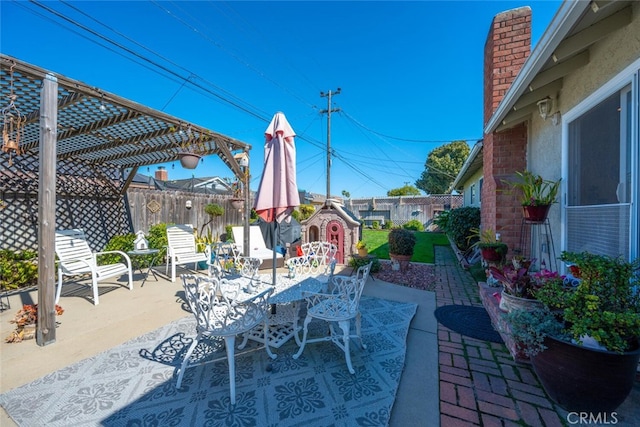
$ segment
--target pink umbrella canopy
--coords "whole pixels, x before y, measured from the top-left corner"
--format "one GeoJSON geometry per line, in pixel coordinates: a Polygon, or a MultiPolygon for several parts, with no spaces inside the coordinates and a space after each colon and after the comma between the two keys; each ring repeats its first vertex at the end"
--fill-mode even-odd
{"type": "Polygon", "coordinates": [[[300,204],[299,196],[296,179],[296,153],[294,141],[295,133],[282,112],[276,112],[265,132],[265,156],[264,167],[254,204],[254,208],[259,216],[268,222],[288,220],[293,209],[300,204]]]}

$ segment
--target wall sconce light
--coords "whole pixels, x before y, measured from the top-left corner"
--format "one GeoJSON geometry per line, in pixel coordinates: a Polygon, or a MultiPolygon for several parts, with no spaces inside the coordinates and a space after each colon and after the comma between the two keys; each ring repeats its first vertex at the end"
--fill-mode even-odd
{"type": "Polygon", "coordinates": [[[244,167],[248,167],[249,165],[249,157],[247,153],[246,152],[242,152],[234,155],[234,159],[238,162],[239,166],[244,167]]]}
{"type": "Polygon", "coordinates": [[[551,113],[553,105],[553,99],[552,99],[548,97],[537,102],[538,109],[540,115],[543,120],[546,120],[547,117],[551,115],[551,113]]]}
{"type": "Polygon", "coordinates": [[[188,210],[190,210],[192,207],[192,202],[191,200],[187,200],[185,204],[185,208],[188,210]]]}

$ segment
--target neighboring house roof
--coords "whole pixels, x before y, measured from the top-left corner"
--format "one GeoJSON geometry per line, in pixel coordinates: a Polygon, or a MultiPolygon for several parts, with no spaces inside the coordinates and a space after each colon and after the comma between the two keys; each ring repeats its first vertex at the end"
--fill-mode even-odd
{"type": "Polygon", "coordinates": [[[132,180],[132,185],[138,188],[151,187],[158,190],[171,190],[186,191],[195,193],[227,195],[232,193],[231,185],[223,179],[219,177],[192,178],[166,181],[158,180],[153,177],[137,173],[132,180]]]}
{"type": "Polygon", "coordinates": [[[495,111],[485,126],[484,132],[488,134],[498,130],[511,127],[528,119],[530,114],[538,112],[537,102],[548,97],[555,100],[562,86],[564,76],[589,62],[589,46],[601,39],[611,32],[631,22],[632,18],[631,0],[618,1],[595,0],[593,1],[567,1],[563,2],[554,18],[531,53],[495,111]]]}
{"type": "Polygon", "coordinates": [[[483,141],[479,139],[473,147],[461,169],[450,187],[448,192],[452,192],[454,190],[462,188],[464,183],[479,170],[483,169],[483,141]]]}

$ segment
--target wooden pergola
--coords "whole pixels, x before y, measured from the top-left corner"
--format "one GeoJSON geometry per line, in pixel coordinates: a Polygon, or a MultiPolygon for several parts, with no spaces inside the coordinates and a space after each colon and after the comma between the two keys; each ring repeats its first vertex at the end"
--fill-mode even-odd
{"type": "MultiPolygon", "coordinates": [[[[37,186],[38,200],[38,263],[39,267],[38,288],[38,325],[36,337],[38,345],[45,345],[55,342],[55,257],[54,248],[56,221],[56,179],[58,175],[58,165],[74,165],[74,174],[80,175],[78,167],[92,171],[93,176],[104,177],[105,182],[116,181],[107,171],[116,170],[128,178],[117,189],[122,198],[139,167],[179,160],[187,146],[196,147],[199,155],[217,155],[244,185],[245,206],[249,202],[248,166],[241,166],[235,156],[243,154],[248,155],[250,145],[176,117],[171,116],[78,81],[57,74],[0,53],[1,109],[11,109],[20,113],[22,127],[18,150],[9,150],[5,139],[0,154],[0,190],[4,191],[11,185],[37,186]]],[[[244,210],[245,235],[248,239],[249,208],[244,210]]],[[[248,241],[243,246],[249,247],[248,241]]]]}

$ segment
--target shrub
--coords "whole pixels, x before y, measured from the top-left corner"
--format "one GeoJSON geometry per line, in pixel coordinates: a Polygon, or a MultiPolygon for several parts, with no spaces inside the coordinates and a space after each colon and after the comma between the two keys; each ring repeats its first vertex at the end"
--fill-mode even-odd
{"type": "MultiPolygon", "coordinates": [[[[135,233],[129,233],[122,235],[116,235],[111,238],[105,247],[103,251],[113,251],[117,250],[127,252],[133,250],[136,237],[135,233]]],[[[97,261],[99,265],[119,263],[120,262],[124,262],[122,256],[118,254],[107,254],[105,255],[98,255],[97,261]]]]}
{"type": "Polygon", "coordinates": [[[362,258],[351,257],[349,262],[349,266],[356,270],[361,267],[366,265],[370,262],[372,262],[370,273],[375,273],[381,270],[381,266],[378,258],[372,257],[373,258],[360,257],[362,258]]]}
{"type": "Polygon", "coordinates": [[[386,220],[383,225],[383,229],[392,229],[393,227],[393,221],[389,219],[390,220],[386,220]]]}
{"type": "Polygon", "coordinates": [[[375,229],[379,229],[380,227],[379,221],[375,220],[373,221],[372,222],[372,228],[375,229]]]}
{"type": "Polygon", "coordinates": [[[413,219],[404,224],[403,228],[408,230],[419,231],[423,231],[424,229],[423,225],[419,220],[415,219],[413,219]]]}
{"type": "Polygon", "coordinates": [[[38,275],[38,267],[36,262],[37,252],[28,250],[20,251],[0,250],[0,284],[2,288],[9,289],[17,289],[37,285],[38,275]]]}
{"type": "Polygon", "coordinates": [[[391,231],[388,236],[389,250],[389,254],[400,255],[407,255],[412,256],[413,252],[416,242],[416,238],[413,232],[406,229],[398,228],[391,231]]]}
{"type": "Polygon", "coordinates": [[[468,237],[472,234],[471,229],[480,229],[480,209],[476,207],[462,207],[450,210],[448,225],[448,234],[459,249],[464,250],[468,249],[473,242],[468,242],[468,237]]]}
{"type": "Polygon", "coordinates": [[[151,226],[147,235],[147,239],[149,243],[149,247],[155,249],[159,249],[158,260],[164,260],[166,256],[166,248],[168,244],[166,232],[167,223],[159,223],[151,226]]]}
{"type": "Polygon", "coordinates": [[[433,223],[442,231],[449,234],[450,230],[449,231],[450,226],[449,223],[451,216],[451,210],[437,212],[433,219],[433,223]]]}

